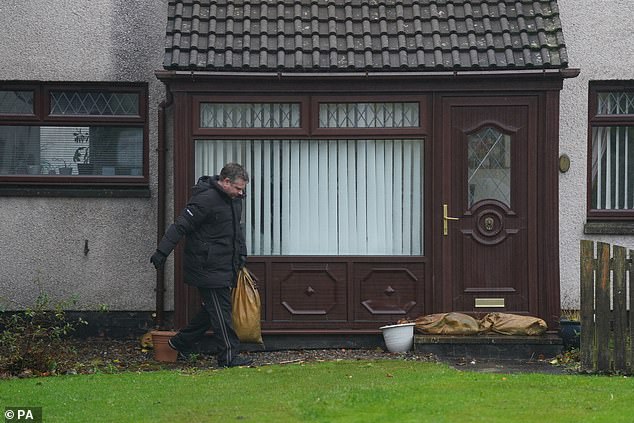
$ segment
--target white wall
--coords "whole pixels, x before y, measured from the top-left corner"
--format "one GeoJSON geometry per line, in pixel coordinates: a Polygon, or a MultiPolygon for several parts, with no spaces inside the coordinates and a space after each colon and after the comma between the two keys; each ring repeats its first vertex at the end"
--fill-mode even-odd
{"type": "Polygon", "coordinates": [[[586,214],[586,202],[588,94],[589,81],[618,79],[625,80],[634,80],[634,2],[630,0],[558,0],[570,67],[580,69],[581,73],[577,78],[564,81],[564,88],[561,94],[560,135],[560,153],[570,155],[571,165],[569,172],[560,175],[560,249],[562,306],[567,307],[566,300],[570,300],[572,306],[578,306],[579,288],[579,240],[584,239],[602,241],[625,246],[634,249],[634,236],[584,235],[583,230],[586,214]]]}
{"type": "MultiPolygon", "coordinates": [[[[157,106],[164,98],[164,86],[154,77],[154,71],[162,68],[167,0],[58,0],[52,1],[30,0],[1,0],[0,8],[0,80],[77,81],[129,81],[149,83],[149,141],[151,198],[72,198],[0,197],[0,296],[28,305],[37,293],[37,280],[46,292],[62,300],[76,294],[80,308],[94,308],[99,304],[106,304],[113,310],[153,310],[155,302],[155,272],[148,260],[156,245],[156,179],[157,106]],[[85,239],[91,251],[84,256],[85,239]]],[[[171,286],[167,297],[171,306],[171,286]]]]}

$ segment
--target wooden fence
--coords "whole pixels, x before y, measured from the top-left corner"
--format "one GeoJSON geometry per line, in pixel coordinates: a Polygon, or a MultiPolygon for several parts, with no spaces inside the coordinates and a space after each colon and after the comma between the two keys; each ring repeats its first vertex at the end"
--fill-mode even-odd
{"type": "Polygon", "coordinates": [[[580,341],[581,367],[584,371],[604,373],[618,372],[630,374],[634,369],[634,313],[628,313],[628,305],[634,305],[634,293],[633,266],[634,252],[623,247],[597,242],[595,255],[595,243],[591,241],[581,240],[581,332],[580,341]]]}

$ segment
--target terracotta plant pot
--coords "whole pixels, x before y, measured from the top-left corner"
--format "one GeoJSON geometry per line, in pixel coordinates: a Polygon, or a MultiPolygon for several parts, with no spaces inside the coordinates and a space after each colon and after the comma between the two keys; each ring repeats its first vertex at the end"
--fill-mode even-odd
{"type": "Polygon", "coordinates": [[[154,356],[155,360],[162,362],[176,362],[177,356],[177,351],[173,350],[168,344],[168,340],[176,334],[176,332],[170,331],[151,331],[154,352],[154,356]]]}

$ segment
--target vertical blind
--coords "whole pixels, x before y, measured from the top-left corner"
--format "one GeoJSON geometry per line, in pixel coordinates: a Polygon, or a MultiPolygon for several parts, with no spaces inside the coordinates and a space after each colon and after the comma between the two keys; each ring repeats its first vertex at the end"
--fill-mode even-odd
{"type": "Polygon", "coordinates": [[[423,195],[423,139],[399,139],[395,140],[197,140],[195,150],[195,176],[218,174],[224,163],[234,161],[244,164],[252,178],[248,186],[245,215],[247,246],[250,255],[423,255],[423,195]]]}
{"type": "Polygon", "coordinates": [[[634,126],[616,126],[612,127],[593,127],[592,174],[592,208],[597,209],[615,210],[622,209],[634,209],[634,126]]]}

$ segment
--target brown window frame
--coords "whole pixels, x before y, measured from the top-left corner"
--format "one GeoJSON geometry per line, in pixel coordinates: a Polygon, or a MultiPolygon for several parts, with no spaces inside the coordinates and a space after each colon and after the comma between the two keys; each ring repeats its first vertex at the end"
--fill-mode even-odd
{"type": "Polygon", "coordinates": [[[192,125],[194,138],[209,136],[239,139],[253,137],[270,138],[281,137],[317,137],[334,138],[344,136],[355,138],[369,136],[375,138],[383,136],[397,137],[402,136],[430,136],[429,110],[431,98],[426,95],[370,95],[342,96],[338,95],[326,96],[322,95],[270,96],[209,95],[191,95],[192,125]],[[295,128],[208,128],[200,126],[200,109],[202,103],[300,103],[300,126],[295,128]],[[391,103],[393,102],[403,103],[408,102],[419,104],[419,125],[410,127],[397,127],[379,128],[375,127],[363,128],[325,128],[319,127],[319,103],[391,103]]]}
{"type": "Polygon", "coordinates": [[[622,225],[611,226],[610,223],[625,222],[634,225],[634,209],[610,210],[593,208],[592,200],[593,192],[592,182],[593,162],[593,130],[602,127],[634,127],[634,114],[598,114],[598,94],[608,92],[626,92],[634,94],[634,81],[591,81],[589,85],[588,106],[587,163],[587,216],[586,233],[623,233],[622,225]],[[606,224],[600,224],[602,220],[606,224]]]}
{"type": "Polygon", "coordinates": [[[149,196],[149,159],[148,84],[127,82],[0,82],[0,90],[26,90],[34,92],[34,114],[0,114],[0,126],[74,126],[85,125],[139,128],[143,131],[142,174],[138,176],[66,175],[0,175],[0,196],[12,196],[16,195],[33,196],[43,195],[54,196],[90,196],[95,195],[118,196],[149,196]],[[51,93],[58,91],[102,92],[121,93],[133,93],[138,95],[139,101],[138,115],[50,115],[51,93]],[[119,195],[115,194],[117,190],[124,191],[119,195]],[[86,191],[92,191],[92,195],[86,191]]]}
{"type": "Polygon", "coordinates": [[[307,97],[295,96],[226,96],[204,95],[194,95],[192,98],[192,121],[193,135],[198,137],[211,136],[219,137],[222,136],[242,138],[246,138],[250,136],[262,137],[289,136],[304,136],[308,135],[307,124],[309,120],[309,105],[307,97]],[[200,126],[200,114],[201,104],[206,103],[300,103],[300,126],[287,128],[254,128],[242,127],[212,128],[200,126]]]}

